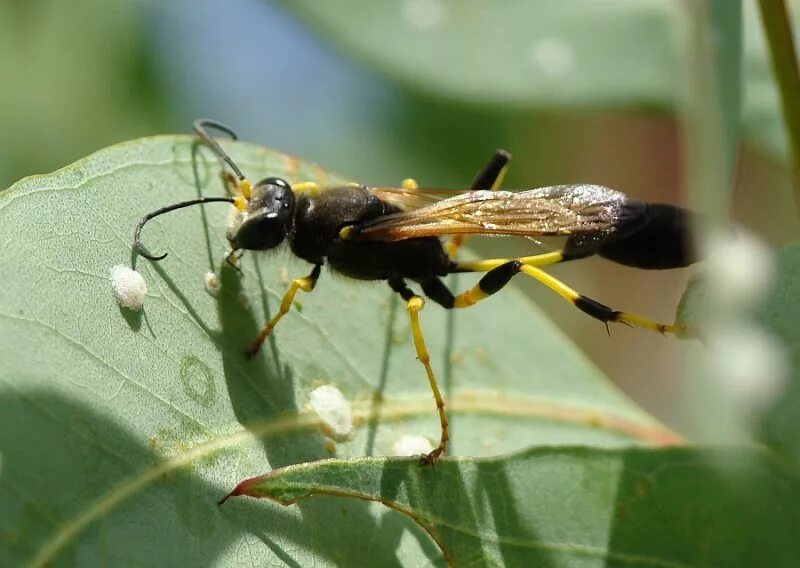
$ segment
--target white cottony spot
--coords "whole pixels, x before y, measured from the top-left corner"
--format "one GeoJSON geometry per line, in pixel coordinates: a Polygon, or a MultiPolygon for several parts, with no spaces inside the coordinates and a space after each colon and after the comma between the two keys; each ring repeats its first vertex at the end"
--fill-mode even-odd
{"type": "Polygon", "coordinates": [[[114,295],[116,300],[121,307],[137,311],[141,309],[147,292],[147,286],[145,281],[141,274],[124,265],[118,265],[111,268],[111,282],[114,295]]]}
{"type": "Polygon", "coordinates": [[[418,435],[402,435],[392,446],[392,455],[401,456],[416,456],[430,453],[433,449],[433,445],[428,438],[418,435]]]}
{"type": "Polygon", "coordinates": [[[321,420],[322,426],[326,433],[335,439],[344,439],[351,433],[353,424],[352,413],[349,401],[344,396],[336,387],[329,385],[323,385],[313,390],[310,394],[310,404],[321,420]]]}
{"type": "Polygon", "coordinates": [[[216,298],[219,294],[220,290],[220,283],[218,278],[214,272],[208,271],[205,275],[204,279],[207,292],[216,298]]]}

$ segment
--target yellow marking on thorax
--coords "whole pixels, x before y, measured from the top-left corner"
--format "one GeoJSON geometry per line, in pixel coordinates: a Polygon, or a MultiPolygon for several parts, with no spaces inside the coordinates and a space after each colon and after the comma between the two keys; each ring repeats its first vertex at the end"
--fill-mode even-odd
{"type": "Polygon", "coordinates": [[[293,192],[300,194],[306,193],[313,197],[319,196],[322,191],[322,187],[318,183],[314,182],[300,182],[302,183],[293,184],[292,187],[293,192]]]}

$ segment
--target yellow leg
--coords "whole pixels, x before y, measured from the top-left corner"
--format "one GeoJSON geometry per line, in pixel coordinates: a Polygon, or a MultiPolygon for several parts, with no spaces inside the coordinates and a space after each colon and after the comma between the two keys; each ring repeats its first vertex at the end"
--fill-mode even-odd
{"type": "Polygon", "coordinates": [[[540,282],[589,315],[605,322],[617,322],[658,332],[662,334],[671,333],[677,336],[687,336],[693,334],[688,329],[677,324],[662,324],[645,317],[627,312],[612,310],[606,306],[582,295],[551,275],[536,267],[528,265],[522,265],[519,270],[540,282]]]}
{"type": "Polygon", "coordinates": [[[236,176],[231,173],[223,170],[220,174],[226,189],[226,192],[233,197],[234,201],[233,205],[240,211],[246,211],[248,206],[249,199],[251,195],[251,184],[247,179],[239,180],[236,176]]]}
{"type": "Polygon", "coordinates": [[[536,255],[522,257],[515,259],[508,258],[502,259],[489,259],[473,262],[458,263],[458,271],[465,272],[487,272],[507,263],[516,260],[523,264],[531,266],[546,266],[558,263],[563,261],[563,255],[560,250],[536,255]]]}
{"type": "Polygon", "coordinates": [[[497,292],[505,286],[517,273],[521,272],[545,285],[585,313],[603,322],[617,322],[658,332],[663,334],[670,333],[680,336],[692,336],[693,331],[677,324],[662,324],[641,316],[627,312],[616,311],[592,299],[582,295],[559,280],[537,267],[525,262],[525,258],[506,262],[488,271],[474,287],[454,297],[452,308],[465,308],[471,306],[497,292]]]}
{"type": "Polygon", "coordinates": [[[298,278],[293,280],[281,301],[278,312],[274,315],[262,329],[255,341],[251,344],[246,353],[248,358],[252,358],[259,350],[261,346],[270,334],[282,317],[288,313],[293,303],[296,293],[300,290],[307,292],[311,292],[315,286],[321,270],[321,265],[316,265],[309,276],[302,278],[298,278]]]}
{"type": "Polygon", "coordinates": [[[407,300],[407,310],[409,314],[412,334],[417,357],[420,362],[424,367],[435,401],[440,421],[441,432],[439,445],[431,452],[420,457],[421,464],[432,464],[445,451],[448,439],[448,423],[445,410],[445,404],[440,392],[433,370],[430,364],[430,357],[426,347],[419,319],[419,312],[424,308],[424,300],[418,296],[413,296],[407,300]]]}
{"type": "Polygon", "coordinates": [[[238,185],[236,176],[230,172],[223,169],[220,173],[220,178],[222,179],[226,192],[230,195],[234,195],[238,193],[238,185]]]}

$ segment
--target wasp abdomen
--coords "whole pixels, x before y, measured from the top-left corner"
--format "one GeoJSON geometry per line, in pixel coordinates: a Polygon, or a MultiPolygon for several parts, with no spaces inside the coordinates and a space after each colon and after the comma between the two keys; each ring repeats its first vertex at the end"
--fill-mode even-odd
{"type": "Polygon", "coordinates": [[[628,221],[624,218],[617,230],[622,237],[617,239],[611,236],[598,247],[597,254],[617,263],[643,269],[668,269],[688,266],[700,260],[696,252],[691,232],[694,224],[697,220],[697,214],[676,206],[664,204],[646,204],[639,202],[629,202],[625,207],[631,206],[641,210],[635,219],[628,221]],[[636,224],[632,229],[626,230],[625,222],[636,224]]]}

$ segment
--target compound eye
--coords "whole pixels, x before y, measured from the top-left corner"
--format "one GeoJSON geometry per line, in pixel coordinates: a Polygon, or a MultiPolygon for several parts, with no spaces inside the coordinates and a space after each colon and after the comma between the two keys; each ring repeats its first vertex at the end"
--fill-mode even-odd
{"type": "Polygon", "coordinates": [[[291,185],[285,180],[281,178],[277,177],[271,177],[264,179],[261,183],[270,185],[274,185],[286,189],[291,190],[291,185]]]}

